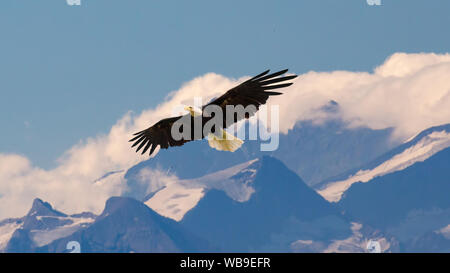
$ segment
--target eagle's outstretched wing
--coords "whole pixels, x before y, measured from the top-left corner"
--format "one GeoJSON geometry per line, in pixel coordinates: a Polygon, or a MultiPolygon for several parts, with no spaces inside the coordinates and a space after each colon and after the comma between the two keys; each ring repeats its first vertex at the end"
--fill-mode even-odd
{"type": "Polygon", "coordinates": [[[163,150],[173,146],[180,146],[191,140],[183,140],[185,139],[177,140],[173,139],[171,132],[172,125],[183,116],[179,116],[161,120],[152,126],[144,130],[134,134],[134,137],[129,141],[134,143],[132,147],[139,145],[136,151],[137,152],[143,148],[142,153],[143,154],[151,147],[149,155],[151,155],[159,144],[163,150]]]}
{"type": "MultiPolygon", "coordinates": [[[[287,87],[293,84],[292,82],[285,82],[297,78],[297,75],[293,75],[281,77],[278,77],[286,73],[289,69],[286,69],[275,73],[267,75],[270,70],[268,70],[254,77],[231,89],[218,98],[203,106],[203,110],[212,105],[217,105],[222,109],[223,117],[223,127],[225,128],[238,121],[250,117],[256,113],[261,105],[265,104],[269,97],[270,96],[283,94],[278,92],[270,91],[269,90],[277,89],[287,87]],[[242,115],[236,115],[235,113],[233,120],[226,121],[227,113],[227,105],[236,106],[241,105],[245,108],[250,105],[254,106],[254,111],[250,111],[242,115]]],[[[246,109],[252,110],[250,107],[246,109]]]]}

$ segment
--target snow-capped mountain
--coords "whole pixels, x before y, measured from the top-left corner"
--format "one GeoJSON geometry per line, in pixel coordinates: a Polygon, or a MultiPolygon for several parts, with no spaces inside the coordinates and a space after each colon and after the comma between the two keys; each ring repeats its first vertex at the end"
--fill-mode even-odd
{"type": "Polygon", "coordinates": [[[67,243],[75,241],[80,244],[81,252],[184,252],[213,251],[218,250],[204,240],[184,230],[179,223],[161,216],[139,201],[130,198],[118,197],[112,197],[106,203],[105,208],[101,215],[97,216],[87,212],[70,216],[53,209],[50,204],[39,199],[35,199],[32,207],[28,214],[21,218],[4,220],[0,222],[0,252],[55,252],[60,253],[69,252],[67,243]]]}
{"type": "Polygon", "coordinates": [[[11,252],[29,252],[36,248],[47,244],[59,238],[65,237],[91,224],[97,218],[94,214],[87,212],[79,214],[68,215],[53,209],[50,204],[39,199],[35,199],[31,208],[27,215],[21,218],[13,219],[6,219],[0,223],[0,251],[11,252]]]}
{"type": "Polygon", "coordinates": [[[438,152],[450,146],[450,124],[430,128],[422,132],[410,140],[375,160],[357,169],[346,172],[341,175],[328,180],[317,186],[318,193],[331,202],[338,202],[341,198],[343,194],[353,183],[360,182],[367,182],[376,177],[385,175],[394,172],[402,170],[418,162],[421,162],[429,158],[438,152]]]}
{"type": "Polygon", "coordinates": [[[211,245],[202,239],[184,230],[179,223],[159,215],[142,203],[131,198],[117,197],[112,197],[106,203],[104,210],[88,228],[81,229],[67,237],[58,239],[45,246],[38,248],[37,252],[62,252],[66,251],[67,242],[74,241],[79,242],[82,252],[183,252],[197,252],[202,251],[207,252],[216,250],[211,245]]]}
{"type": "MultiPolygon", "coordinates": [[[[303,251],[312,252],[310,248],[298,249],[299,242],[310,242],[315,245],[321,246],[317,251],[347,252],[351,251],[347,239],[357,236],[360,241],[359,246],[363,245],[374,233],[368,233],[356,235],[352,225],[339,211],[304,183],[295,173],[290,170],[280,161],[272,157],[265,156],[240,165],[190,181],[192,184],[207,185],[203,188],[202,195],[193,208],[188,210],[180,222],[185,227],[194,233],[205,238],[225,251],[303,251]]],[[[386,242],[383,251],[396,251],[396,241],[379,233],[377,238],[383,238],[386,242]]],[[[164,200],[160,199],[153,204],[164,204],[164,200]]],[[[358,247],[359,252],[365,252],[365,248],[358,247]]],[[[176,193],[171,197],[178,197],[183,193],[176,193]]],[[[175,208],[171,202],[170,207],[175,208]]]]}
{"type": "Polygon", "coordinates": [[[239,202],[244,202],[248,200],[255,190],[252,182],[257,171],[254,165],[261,159],[256,159],[245,163],[239,164],[235,166],[194,179],[174,180],[152,194],[144,203],[160,214],[178,221],[180,221],[187,212],[196,206],[198,202],[202,199],[207,191],[213,189],[224,191],[230,198],[239,202]]]}
{"type": "Polygon", "coordinates": [[[220,172],[199,178],[196,182],[203,185],[209,185],[203,189],[203,195],[196,205],[186,213],[180,222],[183,226],[200,236],[205,238],[225,251],[247,251],[258,250],[288,251],[291,242],[299,239],[322,240],[326,241],[331,237],[341,238],[350,234],[350,224],[327,202],[306,185],[295,173],[291,171],[280,161],[271,157],[266,156],[220,172]]]}
{"type": "MultiPolygon", "coordinates": [[[[144,199],[145,204],[160,214],[178,221],[182,220],[186,213],[197,206],[198,202],[203,198],[207,192],[214,190],[221,192],[233,201],[243,203],[249,201],[256,190],[256,185],[255,180],[262,170],[274,164],[279,166],[279,175],[282,176],[284,172],[289,172],[293,176],[289,179],[296,179],[298,184],[303,186],[303,191],[308,192],[312,192],[312,195],[316,195],[298,176],[294,174],[280,161],[272,157],[264,156],[229,168],[202,176],[198,178],[186,179],[180,179],[174,178],[159,188],[155,188],[153,192],[148,193],[144,199]]],[[[273,176],[274,182],[265,181],[267,187],[272,187],[271,183],[279,184],[279,177],[273,176]]],[[[323,201],[322,205],[327,203],[323,201]]]]}
{"type": "Polygon", "coordinates": [[[395,236],[402,244],[407,245],[413,240],[423,236],[430,232],[446,228],[450,223],[450,171],[449,167],[450,159],[450,147],[436,153],[422,162],[418,162],[404,169],[381,176],[376,177],[365,183],[354,183],[345,193],[337,205],[345,211],[346,215],[356,221],[360,221],[395,236]]]}

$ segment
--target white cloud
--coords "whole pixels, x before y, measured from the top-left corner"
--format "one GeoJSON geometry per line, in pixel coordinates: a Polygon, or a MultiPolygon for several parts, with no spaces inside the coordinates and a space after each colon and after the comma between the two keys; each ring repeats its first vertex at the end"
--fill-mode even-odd
{"type": "MultiPolygon", "coordinates": [[[[286,133],[297,121],[306,119],[318,121],[326,118],[331,114],[320,110],[321,106],[331,100],[338,102],[341,108],[337,114],[349,122],[349,126],[364,125],[375,129],[395,127],[395,137],[405,139],[421,130],[431,126],[450,122],[450,55],[397,53],[388,58],[385,63],[375,69],[374,73],[341,71],[329,72],[309,72],[301,75],[294,80],[295,84],[284,90],[284,95],[275,97],[269,100],[269,104],[280,105],[280,131],[286,133]]],[[[23,215],[29,208],[34,197],[40,197],[52,203],[56,208],[70,213],[85,210],[90,210],[98,213],[103,208],[105,200],[110,196],[120,194],[124,189],[123,173],[119,175],[112,175],[100,183],[92,183],[108,171],[125,170],[147,157],[138,155],[131,149],[128,140],[132,133],[147,127],[160,119],[175,114],[172,110],[180,104],[193,104],[193,98],[203,96],[204,103],[245,79],[230,79],[210,72],[185,84],[177,91],[172,92],[165,101],[156,107],[136,115],[130,112],[117,122],[107,134],[88,139],[77,144],[64,154],[59,161],[59,166],[51,170],[44,170],[34,166],[26,157],[10,154],[0,154],[0,218],[23,215]]]]}
{"type": "Polygon", "coordinates": [[[311,72],[302,75],[296,80],[294,85],[286,90],[285,95],[274,98],[270,103],[281,105],[280,110],[280,117],[282,121],[280,128],[283,133],[292,128],[296,121],[304,119],[319,119],[330,115],[317,110],[331,99],[339,103],[341,108],[339,115],[353,126],[363,125],[375,129],[395,127],[395,137],[406,138],[421,130],[432,126],[450,122],[450,55],[422,54],[411,54],[397,53],[388,58],[384,64],[376,68],[374,73],[339,71],[323,73],[311,72]]]}

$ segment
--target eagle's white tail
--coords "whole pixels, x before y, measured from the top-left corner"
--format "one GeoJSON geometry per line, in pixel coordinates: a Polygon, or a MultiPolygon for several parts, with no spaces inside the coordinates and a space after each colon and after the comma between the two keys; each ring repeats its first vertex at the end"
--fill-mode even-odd
{"type": "Polygon", "coordinates": [[[229,151],[233,152],[241,147],[244,142],[244,141],[228,133],[224,130],[221,129],[222,134],[221,138],[211,133],[208,136],[208,140],[209,146],[215,149],[222,151],[229,151]]]}

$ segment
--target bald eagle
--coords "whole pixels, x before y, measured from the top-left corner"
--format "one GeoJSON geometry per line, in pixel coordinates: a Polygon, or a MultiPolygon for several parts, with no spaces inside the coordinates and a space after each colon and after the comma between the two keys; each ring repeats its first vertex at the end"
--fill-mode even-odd
{"type": "Polygon", "coordinates": [[[207,137],[210,146],[218,150],[233,152],[243,144],[242,140],[226,132],[224,129],[244,118],[247,119],[256,113],[261,105],[265,104],[270,96],[279,95],[283,93],[266,90],[280,89],[292,85],[292,82],[285,82],[297,78],[297,75],[283,76],[288,70],[286,69],[281,71],[267,75],[270,71],[268,70],[252,78],[229,90],[224,94],[198,109],[190,106],[184,107],[189,113],[185,115],[163,119],[159,121],[152,126],[142,131],[135,133],[129,141],[134,142],[132,147],[139,145],[136,152],[139,152],[143,147],[142,154],[146,153],[150,149],[149,156],[153,153],[158,145],[163,149],[175,146],[181,146],[185,143],[194,140],[199,140],[207,137]],[[186,127],[190,126],[189,134],[188,137],[174,137],[172,133],[175,125],[182,120],[188,121],[186,127]],[[215,117],[214,113],[208,113],[207,109],[214,108],[222,111],[223,114],[219,122],[208,131],[203,130],[205,125],[215,117]],[[232,118],[228,118],[227,111],[239,106],[246,109],[250,109],[243,113],[229,113],[232,118]],[[201,133],[195,133],[194,124],[201,124],[201,133]]]}

